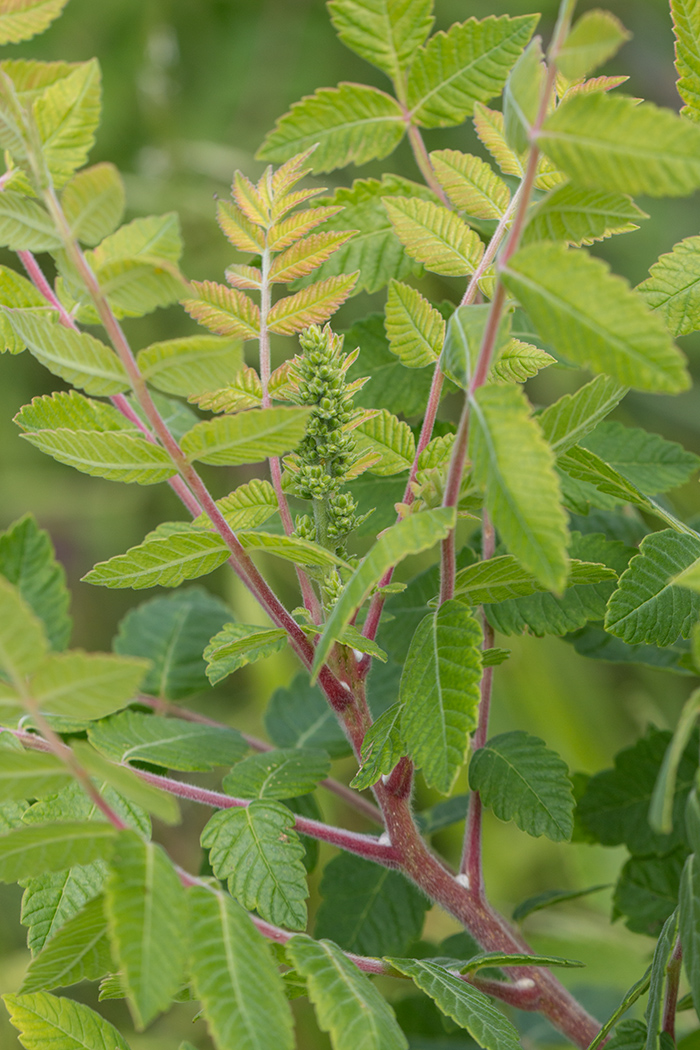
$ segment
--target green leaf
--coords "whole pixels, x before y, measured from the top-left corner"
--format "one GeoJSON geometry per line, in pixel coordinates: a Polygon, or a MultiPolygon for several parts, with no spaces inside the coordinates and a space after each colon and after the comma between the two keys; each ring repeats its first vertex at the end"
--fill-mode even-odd
{"type": "Polygon", "coordinates": [[[108,857],[112,853],[115,831],[111,825],[91,822],[66,822],[58,824],[38,825],[19,829],[0,836],[0,881],[13,882],[32,877],[42,872],[60,871],[74,865],[88,864],[96,859],[108,857]]]}
{"type": "Polygon", "coordinates": [[[211,684],[216,684],[241,667],[267,657],[283,649],[287,643],[288,634],[285,630],[277,628],[266,629],[256,626],[232,623],[227,623],[221,631],[212,638],[204,652],[204,658],[207,662],[207,675],[211,684]]]}
{"type": "Polygon", "coordinates": [[[129,611],[121,622],[113,644],[114,651],[123,656],[147,657],[151,663],[141,689],[148,694],[170,700],[177,700],[207,689],[208,682],[203,651],[209,640],[230,618],[230,609],[219,599],[200,588],[188,588],[171,595],[154,598],[129,611]]]}
{"type": "Polygon", "coordinates": [[[291,1013],[284,994],[281,977],[272,960],[266,943],[239,905],[227,895],[197,885],[189,890],[190,910],[191,969],[195,993],[202,1006],[210,1032],[218,1050],[269,1050],[270,1045],[280,1050],[291,1050],[295,1047],[291,1013]]]}
{"type": "Polygon", "coordinates": [[[656,945],[651,967],[651,977],[645,1019],[647,1023],[647,1039],[644,1050],[659,1050],[663,1044],[660,1040],[661,1030],[664,1019],[664,1003],[668,965],[675,950],[679,924],[679,915],[676,910],[666,922],[656,945]]]}
{"type": "Polygon", "coordinates": [[[81,740],[73,740],[72,745],[73,751],[81,766],[93,777],[109,785],[122,797],[148,813],[152,814],[165,824],[174,825],[180,823],[180,811],[176,797],[147,782],[127,767],[108,761],[87,743],[81,740]]]}
{"type": "Polygon", "coordinates": [[[566,451],[584,438],[615,408],[625,395],[627,389],[607,376],[599,375],[574,393],[564,395],[537,416],[543,435],[555,453],[560,454],[566,451]]]}
{"type": "Polygon", "coordinates": [[[536,421],[530,417],[528,404],[521,388],[514,386],[485,386],[476,391],[472,404],[473,420],[470,445],[475,478],[485,489],[486,506],[503,540],[513,555],[548,589],[559,590],[565,584],[568,568],[566,549],[568,540],[564,513],[560,505],[559,485],[553,467],[553,454],[545,442],[536,421]]]}
{"type": "Polygon", "coordinates": [[[138,353],[137,362],[145,379],[164,392],[185,397],[203,393],[223,387],[242,366],[243,362],[240,344],[214,336],[198,335],[152,344],[138,353]]]}
{"type": "Polygon", "coordinates": [[[672,833],[673,827],[673,807],[675,788],[679,765],[697,720],[700,709],[700,690],[695,690],[684,704],[672,739],[666,752],[654,789],[649,811],[649,822],[654,831],[664,834],[672,833]]]}
{"type": "Polygon", "coordinates": [[[125,369],[117,357],[106,345],[87,333],[65,328],[56,321],[21,310],[5,310],[5,314],[15,332],[41,364],[68,382],[80,387],[88,394],[99,396],[111,396],[129,388],[129,381],[125,369]]]}
{"type": "Polygon", "coordinates": [[[105,894],[105,910],[109,921],[110,937],[119,965],[129,1005],[136,1026],[140,1031],[167,1008],[182,982],[186,957],[186,942],[182,919],[186,912],[187,903],[184,889],[170,861],[160,846],[145,842],[132,831],[123,831],[117,837],[105,894]]]}
{"type": "Polygon", "coordinates": [[[516,922],[522,922],[526,917],[534,912],[553,906],[559,903],[567,902],[608,888],[608,884],[602,884],[579,890],[550,890],[527,899],[517,906],[512,913],[512,919],[516,922]]]}
{"type": "Polygon", "coordinates": [[[683,963],[690,986],[694,1004],[700,1000],[700,932],[699,913],[700,874],[697,854],[693,853],[686,860],[680,881],[679,919],[680,935],[683,954],[683,963]]]}
{"type": "Polygon", "coordinates": [[[360,271],[355,290],[378,291],[392,278],[401,279],[420,272],[421,268],[407,254],[396,236],[383,204],[383,199],[388,196],[417,196],[423,199],[434,200],[433,194],[425,187],[395,175],[385,173],[380,181],[374,179],[356,180],[350,188],[339,187],[332,198],[326,200],[341,211],[325,223],[324,230],[355,230],[355,236],[318,269],[316,276],[322,278],[336,274],[360,271]]]}
{"type": "Polygon", "coordinates": [[[209,726],[180,719],[172,719],[130,711],[125,712],[89,728],[88,735],[91,744],[108,758],[116,762],[142,762],[182,771],[207,770],[220,766],[229,766],[239,761],[249,748],[236,729],[209,726]]]}
{"type": "Polygon", "coordinates": [[[330,762],[327,752],[305,748],[291,748],[264,752],[249,756],[236,764],[231,772],[224,777],[222,784],[224,791],[233,797],[252,799],[287,799],[306,794],[314,790],[320,781],[329,776],[330,762]]]}
{"type": "Polygon", "coordinates": [[[174,534],[164,539],[148,540],[124,554],[98,564],[82,578],[86,582],[111,587],[141,589],[158,585],[175,587],[185,580],[208,574],[226,561],[230,554],[229,549],[216,534],[193,531],[174,534]]]}
{"type": "Polygon", "coordinates": [[[677,906],[681,881],[681,875],[686,857],[686,850],[682,848],[662,857],[632,857],[623,867],[615,889],[613,901],[613,917],[624,916],[626,926],[634,932],[650,936],[658,937],[665,922],[677,906]]]}
{"type": "MultiPolygon", "coordinates": [[[[661,509],[646,497],[630,482],[593,452],[576,445],[559,455],[556,466],[565,485],[568,478],[583,483],[584,500],[607,509],[619,502],[626,502],[656,514],[661,509]]],[[[567,487],[565,494],[568,501],[570,492],[567,487]]],[[[578,490],[575,486],[573,491],[577,494],[578,490]]],[[[575,507],[576,514],[581,512],[575,507]]],[[[582,513],[588,513],[586,508],[582,513]]],[[[661,514],[664,520],[669,520],[661,514]]]]}
{"type": "Polygon", "coordinates": [[[319,889],[322,901],[316,917],[315,937],[328,937],[345,950],[359,954],[378,957],[393,952],[404,952],[412,942],[420,937],[426,912],[430,905],[429,900],[400,873],[380,866],[353,855],[344,853],[335,857],[326,865],[319,889]]]}
{"type": "Polygon", "coordinates": [[[21,923],[28,927],[27,942],[33,954],[42,951],[45,945],[57,935],[67,922],[77,915],[90,900],[100,893],[107,874],[107,864],[101,859],[88,864],[75,866],[58,872],[51,872],[29,878],[22,902],[21,923]]]}
{"type": "Polygon", "coordinates": [[[696,0],[672,0],[670,4],[674,34],[676,38],[676,68],[678,75],[677,90],[685,104],[680,113],[697,122],[700,116],[700,78],[697,62],[697,56],[700,49],[700,26],[698,26],[696,0]]]}
{"type": "Polygon", "coordinates": [[[14,251],[28,251],[37,252],[57,250],[62,244],[49,215],[39,203],[11,190],[5,190],[0,197],[0,243],[14,251]]]}
{"type": "Polygon", "coordinates": [[[77,169],[84,165],[94,142],[94,134],[99,123],[101,107],[100,70],[97,59],[81,63],[69,74],[48,87],[34,102],[33,112],[42,145],[42,153],[56,187],[64,185],[77,169]]]}
{"type": "Polygon", "coordinates": [[[537,117],[545,76],[544,59],[540,38],[536,37],[527,47],[515,63],[506,83],[503,96],[504,133],[507,143],[517,153],[523,153],[529,148],[533,126],[537,117]]]}
{"type": "MultiPolygon", "coordinates": [[[[500,602],[510,599],[535,594],[543,589],[535,577],[523,570],[517,560],[511,555],[501,555],[469,566],[457,573],[455,583],[455,595],[472,605],[500,602]]],[[[570,571],[567,586],[594,584],[603,581],[617,579],[614,570],[600,564],[573,559],[570,563],[570,571]]]]}
{"type": "Polygon", "coordinates": [[[610,598],[605,621],[605,630],[631,644],[643,642],[664,646],[673,643],[680,635],[687,638],[700,613],[700,597],[680,585],[676,578],[700,558],[700,539],[668,529],[645,536],[640,546],[639,554],[632,559],[626,572],[621,576],[618,588],[610,598]]]}
{"type": "Polygon", "coordinates": [[[476,972],[480,969],[487,967],[503,967],[524,965],[541,966],[548,966],[566,968],[578,968],[586,965],[578,960],[568,959],[556,956],[501,952],[496,951],[483,953],[472,958],[460,968],[460,973],[465,975],[476,972]]]}
{"type": "Polygon", "coordinates": [[[294,830],[294,818],[289,809],[279,802],[255,800],[246,808],[219,811],[210,819],[201,836],[202,847],[210,850],[210,862],[215,875],[222,880],[228,878],[230,892],[247,910],[254,909],[267,921],[293,929],[303,929],[307,919],[305,899],[308,895],[305,869],[301,859],[305,850],[294,830]]]}
{"type": "Polygon", "coordinates": [[[477,218],[487,220],[493,219],[500,220],[508,207],[511,197],[510,191],[504,182],[495,174],[490,166],[479,157],[449,149],[432,151],[430,157],[437,180],[457,209],[477,218]]]}
{"type": "Polygon", "coordinates": [[[656,197],[683,196],[690,194],[700,185],[700,130],[670,111],[645,102],[638,106],[636,99],[604,92],[576,94],[563,102],[547,119],[537,139],[538,144],[551,160],[579,186],[636,195],[645,194],[656,197]]]}
{"type": "Polygon", "coordinates": [[[389,568],[408,556],[428,549],[447,536],[454,523],[454,508],[440,508],[412,515],[386,530],[379,538],[350,578],[326,623],[323,633],[318,643],[312,672],[315,677],[328,656],[332,646],[371,591],[389,568]]]}
{"type": "Polygon", "coordinates": [[[495,736],[473,754],[469,769],[470,787],[479,791],[483,805],[493,809],[498,818],[505,821],[513,820],[521,830],[535,837],[544,834],[554,842],[570,840],[573,829],[574,801],[566,765],[556,753],[548,749],[542,740],[519,730],[495,736]]]}
{"type": "MultiPolygon", "coordinates": [[[[44,298],[28,280],[8,267],[0,266],[0,306],[21,308],[35,311],[41,314],[49,314],[48,303],[44,298]]],[[[23,352],[26,348],[24,341],[18,337],[5,315],[4,310],[0,309],[0,353],[8,352],[14,355],[23,352]]],[[[0,207],[3,200],[0,196],[0,207]]]]}
{"type": "Polygon", "coordinates": [[[583,13],[567,36],[556,58],[557,67],[567,79],[576,80],[583,77],[615,55],[619,49],[631,36],[619,20],[608,11],[594,10],[583,13]]]}
{"type": "Polygon", "coordinates": [[[44,31],[52,21],[60,15],[68,0],[21,0],[20,4],[13,4],[14,11],[7,4],[6,9],[0,12],[0,45],[11,44],[26,40],[44,31]]]}
{"type": "Polygon", "coordinates": [[[439,965],[421,960],[388,958],[390,965],[404,975],[412,978],[417,986],[435,1002],[440,1010],[468,1032],[483,1050],[516,1050],[520,1045],[518,1033],[513,1026],[491,1002],[488,997],[439,965]]]}
{"type": "Polygon", "coordinates": [[[181,443],[182,449],[189,459],[217,465],[238,465],[258,462],[270,456],[277,456],[294,449],[303,438],[310,413],[310,408],[267,408],[265,409],[216,418],[199,423],[186,434],[181,443]]]}
{"type": "Polygon", "coordinates": [[[610,596],[615,588],[617,575],[625,571],[630,558],[636,552],[618,541],[607,541],[603,535],[594,533],[582,535],[573,532],[570,553],[574,558],[583,559],[572,573],[566,590],[560,595],[540,593],[511,599],[487,606],[485,611],[490,623],[499,631],[505,634],[522,633],[526,630],[538,636],[551,633],[560,636],[582,628],[590,620],[599,621],[603,619],[610,596]]]}
{"type": "MultiPolygon", "coordinates": [[[[488,304],[460,305],[450,317],[441,358],[441,366],[446,375],[462,388],[467,390],[476,367],[491,309],[488,304]]],[[[511,321],[510,313],[505,313],[500,320],[494,346],[494,356],[498,356],[501,350],[508,346],[511,321]]]]}
{"type": "Polygon", "coordinates": [[[20,596],[42,621],[51,647],[56,650],[64,649],[68,643],[72,627],[72,621],[68,611],[70,596],[66,586],[64,569],[55,559],[55,554],[48,533],[39,528],[33,516],[28,514],[21,518],[0,535],[0,574],[18,589],[20,596]]]}
{"type": "Polygon", "coordinates": [[[600,423],[595,430],[582,440],[583,446],[593,452],[625,477],[644,493],[653,495],[684,484],[700,466],[700,458],[677,444],[640,428],[629,428],[616,421],[600,423]]]}
{"type": "Polygon", "coordinates": [[[329,1033],[333,1050],[356,1050],[361,1047],[365,1050],[408,1050],[408,1043],[397,1023],[393,1011],[368,978],[330,941],[315,941],[306,936],[295,936],[286,944],[286,951],[297,972],[307,980],[309,998],[315,1007],[318,1024],[321,1030],[329,1033]]]}
{"type": "Polygon", "coordinates": [[[374,474],[385,477],[411,469],[415,456],[415,439],[410,427],[384,408],[369,419],[361,423],[353,432],[356,437],[358,452],[363,453],[371,453],[380,458],[368,468],[374,474]]]}
{"type": "Polygon", "coordinates": [[[34,698],[43,713],[81,720],[99,719],[121,709],[134,699],[148,666],[146,661],[102,654],[86,653],[76,651],[49,655],[39,666],[32,676],[29,687],[34,698]]]}
{"type": "Polygon", "coordinates": [[[131,433],[76,431],[63,428],[56,430],[43,430],[22,434],[25,439],[60,462],[73,467],[81,472],[114,481],[147,485],[160,483],[176,473],[176,468],[165,449],[131,433]]]}
{"type": "Polygon", "coordinates": [[[441,275],[460,276],[473,274],[484,253],[484,245],[477,233],[452,211],[440,204],[408,197],[386,197],[383,202],[397,236],[410,256],[430,270],[441,275]]]}
{"type": "Polygon", "coordinates": [[[364,790],[379,780],[380,776],[389,774],[407,750],[402,737],[400,727],[402,712],[402,705],[398,703],[392,705],[377,718],[366,732],[363,740],[361,754],[362,766],[351,782],[351,786],[357,790],[364,790]]]}
{"type": "Polygon", "coordinates": [[[383,71],[395,82],[399,82],[402,74],[429,33],[434,21],[432,14],[432,0],[410,0],[399,5],[389,0],[331,0],[328,6],[333,24],[340,39],[350,48],[383,71]]]}
{"type": "Polygon", "coordinates": [[[501,350],[499,355],[492,365],[489,379],[493,382],[522,383],[538,374],[540,370],[554,363],[556,359],[540,348],[523,342],[513,337],[501,350]]]}
{"type": "Polygon", "coordinates": [[[110,970],[112,963],[111,951],[107,933],[107,922],[104,912],[104,902],[100,896],[87,903],[81,912],[69,920],[57,933],[47,946],[30,963],[20,991],[24,994],[59,987],[66,987],[84,980],[97,980],[110,970]]]}
{"type": "Polygon", "coordinates": [[[32,994],[3,996],[13,1024],[21,1034],[23,1046],[30,1050],[45,1050],[49,1046],[54,1050],[129,1050],[128,1045],[116,1028],[84,1004],[75,1002],[63,997],[56,997],[44,992],[37,992],[32,994]]]}
{"type": "Polygon", "coordinates": [[[659,313],[673,336],[683,336],[700,329],[700,237],[687,237],[675,245],[671,252],[663,255],[650,267],[650,276],[638,286],[637,290],[648,307],[659,313]]]}
{"type": "Polygon", "coordinates": [[[420,368],[436,363],[440,355],[445,338],[446,325],[442,316],[416,289],[392,279],[390,283],[386,306],[386,331],[391,352],[408,368],[420,368]]]}
{"type": "Polygon", "coordinates": [[[429,836],[464,820],[467,814],[470,795],[466,794],[455,795],[432,806],[416,814],[416,821],[423,836],[429,836]]]}
{"type": "Polygon", "coordinates": [[[669,732],[650,728],[645,735],[631,747],[623,750],[616,755],[614,769],[605,770],[590,779],[583,796],[578,802],[578,813],[585,827],[604,845],[619,845],[624,843],[633,855],[666,854],[685,842],[684,813],[688,794],[692,787],[697,767],[697,736],[695,735],[686,749],[679,765],[675,788],[673,807],[673,833],[663,835],[653,831],[647,818],[654,788],[671,736],[669,732]]]}
{"type": "Polygon", "coordinates": [[[260,550],[300,565],[327,569],[337,565],[342,565],[348,568],[348,563],[336,555],[312,541],[305,540],[300,537],[281,535],[257,531],[240,531],[237,536],[241,544],[248,550],[260,550]]]}
{"type": "MultiPolygon", "coordinates": [[[[270,518],[277,510],[277,501],[274,490],[267,480],[254,479],[240,486],[227,496],[216,501],[216,506],[234,531],[257,528],[270,518]]],[[[203,514],[192,523],[196,526],[210,528],[211,524],[207,515],[203,514]]]]}
{"type": "Polygon", "coordinates": [[[649,217],[625,194],[586,189],[567,183],[556,187],[531,210],[522,243],[526,244],[543,240],[565,241],[574,246],[588,245],[615,235],[637,230],[639,221],[649,217]]]}
{"type": "Polygon", "coordinates": [[[21,592],[8,581],[4,576],[0,576],[0,670],[4,671],[18,688],[23,687],[25,676],[34,672],[48,651],[48,643],[42,622],[35,616],[27,603],[21,596],[21,592]]]}
{"type": "Polygon", "coordinates": [[[393,97],[375,88],[352,83],[342,83],[336,88],[322,88],[293,105],[290,111],[279,119],[274,128],[267,136],[257,154],[257,158],[280,163],[318,143],[309,161],[315,172],[327,172],[352,163],[358,165],[388,156],[394,150],[404,135],[405,126],[400,106],[393,97]]]}
{"type": "Polygon", "coordinates": [[[2,755],[2,763],[0,769],[0,801],[47,797],[54,794],[70,783],[72,776],[65,763],[55,756],[31,751],[11,751],[2,755]]]}
{"type": "Polygon", "coordinates": [[[449,31],[435,34],[414,60],[409,73],[407,100],[413,122],[429,128],[457,125],[473,113],[475,102],[485,102],[501,93],[511,68],[528,42],[537,23],[537,16],[507,17],[490,17],[481,21],[471,18],[464,22],[454,24],[449,31]]]}
{"type": "Polygon", "coordinates": [[[101,163],[77,173],[64,188],[61,197],[61,204],[73,236],[87,245],[94,246],[114,231],[122,220],[125,204],[125,192],[123,182],[117,168],[109,163],[101,163]]]}
{"type": "Polygon", "coordinates": [[[17,413],[13,420],[25,431],[32,432],[61,429],[90,431],[100,433],[117,431],[138,434],[138,428],[110,404],[86,397],[74,390],[56,392],[50,395],[35,397],[17,413]]]}
{"type": "MultiPolygon", "coordinates": [[[[362,391],[362,406],[369,409],[386,409],[394,413],[401,413],[408,417],[423,413],[428,399],[431,382],[431,371],[408,371],[403,362],[398,361],[391,349],[386,337],[383,316],[377,312],[356,323],[345,333],[346,345],[360,347],[359,359],[348,370],[348,381],[369,377],[362,391]]],[[[386,525],[393,524],[395,520],[394,504],[403,494],[403,489],[391,502],[391,519],[386,525]]],[[[369,530],[376,533],[380,527],[376,523],[376,514],[369,530]]],[[[376,506],[379,500],[371,495],[371,506],[376,506]]],[[[382,482],[382,492],[387,491],[387,482],[382,482]]]]}
{"type": "Polygon", "coordinates": [[[326,750],[333,759],[351,755],[351,748],[330,706],[318,688],[310,685],[306,674],[300,673],[294,679],[290,687],[277,689],[272,696],[265,714],[265,729],[270,739],[277,747],[318,748],[326,750]]]}
{"type": "Polygon", "coordinates": [[[421,769],[427,783],[444,794],[448,794],[464,761],[470,732],[476,728],[482,670],[480,650],[483,635],[479,624],[461,603],[451,600],[443,603],[435,614],[428,615],[420,624],[412,640],[401,680],[400,697],[402,703],[401,734],[417,767],[421,769]]]}
{"type": "Polygon", "coordinates": [[[508,262],[503,272],[504,283],[528,313],[542,338],[575,363],[606,374],[635,389],[674,393],[687,389],[688,379],[682,355],[672,342],[663,324],[649,312],[623,279],[610,273],[606,264],[582,251],[574,252],[559,244],[544,242],[522,248],[508,262]]]}

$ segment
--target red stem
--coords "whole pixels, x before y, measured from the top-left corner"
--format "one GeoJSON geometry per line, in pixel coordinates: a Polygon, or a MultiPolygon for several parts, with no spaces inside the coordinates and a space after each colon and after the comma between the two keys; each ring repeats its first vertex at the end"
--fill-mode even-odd
{"type": "Polygon", "coordinates": [[[680,937],[676,941],[666,972],[667,977],[662,1025],[662,1031],[668,1034],[675,1043],[675,1021],[683,955],[680,937]]]}

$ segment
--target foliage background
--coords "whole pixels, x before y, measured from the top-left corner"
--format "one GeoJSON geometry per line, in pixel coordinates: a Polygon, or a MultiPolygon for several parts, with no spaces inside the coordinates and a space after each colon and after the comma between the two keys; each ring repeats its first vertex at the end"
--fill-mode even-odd
{"type": "MultiPolygon", "coordinates": [[[[265,132],[290,103],[319,87],[350,79],[385,87],[383,75],[344,48],[336,39],[321,0],[72,0],[65,13],[41,38],[10,50],[12,57],[82,60],[98,56],[104,77],[104,119],[91,160],[113,160],[127,177],[129,217],[175,209],[181,216],[186,247],[183,268],[188,277],[220,279],[230,252],[214,221],[213,195],[225,196],[234,167],[256,178],[263,167],[253,156],[265,132]]],[[[69,575],[76,624],[73,645],[108,650],[118,621],[130,605],[154,595],[93,588],[78,581],[90,567],[140,541],[151,526],[182,515],[168,487],[114,486],[59,465],[20,439],[11,417],[33,396],[58,389],[58,381],[28,355],[0,357],[0,530],[29,509],[51,533],[69,575]]],[[[502,639],[514,655],[496,674],[493,733],[517,727],[542,736],[577,770],[596,772],[649,722],[671,727],[693,679],[586,661],[560,640],[502,639]]],[[[603,1017],[647,963],[653,943],[609,922],[610,892],[602,892],[577,904],[533,915],[525,928],[536,948],[585,960],[587,971],[562,971],[603,1017]]],[[[543,890],[609,882],[620,863],[615,852],[583,844],[557,846],[486,819],[486,880],[496,904],[508,913],[519,900],[543,890]]],[[[614,71],[631,75],[625,90],[678,109],[673,67],[673,41],[667,0],[612,0],[607,5],[635,35],[615,62],[614,71]]],[[[643,279],[650,264],[682,237],[698,232],[697,198],[639,202],[652,218],[641,230],[594,249],[634,283],[643,279]]],[[[292,657],[285,655],[241,671],[201,703],[241,728],[260,730],[260,715],[272,691],[295,673],[292,657]]],[[[678,398],[629,395],[616,418],[660,432],[700,454],[700,386],[678,398]]],[[[190,1025],[192,1010],[179,1006],[144,1035],[133,1034],[125,1007],[106,1002],[103,1012],[121,1028],[134,1050],[174,1050],[183,1037],[204,1050],[211,1046],[202,1022],[190,1025]]],[[[17,894],[4,887],[0,895],[0,991],[16,991],[27,960],[17,894]]],[[[544,12],[540,30],[548,38],[557,4],[551,0],[436,0],[437,29],[471,16],[544,12]]],[[[193,331],[195,326],[177,307],[125,325],[136,347],[193,331]]],[[[189,809],[182,830],[162,836],[176,859],[197,869],[196,840],[205,812],[189,809]]],[[[578,374],[553,367],[528,388],[532,400],[545,405],[581,382],[578,374]]],[[[224,568],[209,579],[247,622],[263,622],[253,602],[224,568]]],[[[425,133],[428,148],[480,149],[470,127],[425,133]]],[[[352,299],[341,312],[341,326],[384,306],[382,294],[352,299]]],[[[300,1006],[298,1046],[315,1050],[329,1046],[300,1006]]],[[[700,513],[697,481],[672,494],[678,511],[690,518],[700,513]]],[[[242,471],[221,468],[209,478],[217,496],[246,479],[242,471]]],[[[458,1033],[440,1040],[416,1037],[411,1046],[419,1050],[473,1046],[458,1033]]],[[[405,142],[390,160],[392,171],[419,178],[405,142]]],[[[454,932],[453,920],[433,912],[426,931],[435,940],[454,932]]],[[[380,172],[378,164],[331,175],[328,186],[380,172]]],[[[431,276],[430,296],[438,301],[457,292],[449,280],[431,276]]],[[[0,1016],[0,1046],[16,1050],[16,1032],[0,1016]]],[[[700,379],[700,344],[697,336],[682,341],[700,379]]],[[[534,1019],[529,1044],[558,1038],[534,1019]]],[[[460,828],[454,828],[439,843],[446,851],[459,852],[460,828]]],[[[329,807],[325,816],[352,824],[353,816],[329,807]]],[[[283,591],[292,581],[283,574],[276,581],[283,591]]],[[[456,411],[447,399],[443,418],[456,411]]],[[[291,353],[287,339],[275,350],[291,353]]],[[[582,1],[578,13],[597,4],[582,1]]],[[[420,804],[433,801],[425,791],[420,804]]]]}

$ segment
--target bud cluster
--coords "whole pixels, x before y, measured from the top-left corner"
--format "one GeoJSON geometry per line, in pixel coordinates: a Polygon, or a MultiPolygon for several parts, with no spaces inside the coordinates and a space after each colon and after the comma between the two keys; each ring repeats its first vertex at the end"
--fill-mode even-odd
{"type": "Polygon", "coordinates": [[[313,501],[314,517],[304,516],[297,519],[297,534],[337,551],[346,537],[357,525],[356,502],[350,494],[340,491],[355,460],[355,439],[349,427],[359,414],[352,403],[352,389],[346,381],[346,372],[354,357],[343,353],[343,338],[332,331],[329,325],[322,327],[313,324],[298,337],[303,352],[295,357],[289,374],[293,389],[293,400],[298,404],[312,407],[312,411],[305,436],[288,465],[293,475],[293,493],[299,497],[313,501]]]}

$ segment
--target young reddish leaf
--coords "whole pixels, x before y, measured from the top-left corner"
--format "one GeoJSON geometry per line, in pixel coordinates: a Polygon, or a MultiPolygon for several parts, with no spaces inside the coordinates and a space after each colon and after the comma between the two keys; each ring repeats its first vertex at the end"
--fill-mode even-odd
{"type": "Polygon", "coordinates": [[[343,245],[355,235],[355,231],[335,231],[313,234],[298,241],[275,259],[270,270],[270,279],[275,283],[286,283],[309,274],[329,258],[343,245]]]}
{"type": "Polygon", "coordinates": [[[223,232],[233,246],[245,252],[251,252],[256,254],[264,250],[264,237],[262,231],[257,228],[236,205],[229,201],[219,201],[217,208],[217,220],[223,232]]]}
{"type": "Polygon", "coordinates": [[[239,291],[210,281],[199,282],[193,281],[192,286],[199,294],[199,298],[183,300],[183,305],[189,315],[216,334],[245,339],[255,338],[259,335],[260,325],[260,312],[258,307],[250,298],[239,291]]]}
{"type": "Polygon", "coordinates": [[[279,300],[272,308],[268,316],[268,323],[270,331],[280,334],[291,335],[314,323],[319,324],[327,320],[351,294],[357,280],[358,272],[331,277],[317,282],[293,295],[279,300]]]}

